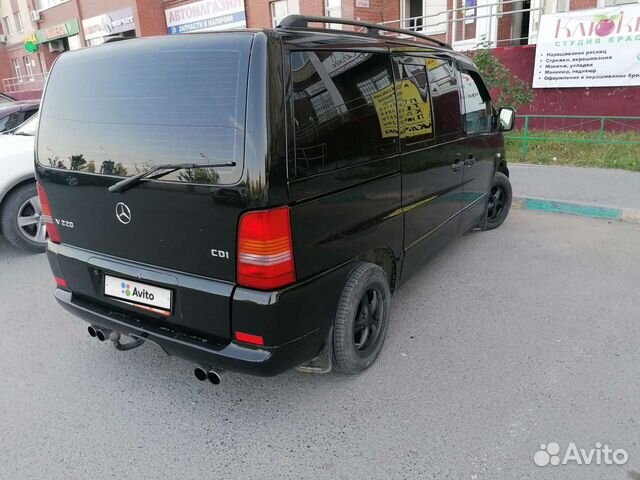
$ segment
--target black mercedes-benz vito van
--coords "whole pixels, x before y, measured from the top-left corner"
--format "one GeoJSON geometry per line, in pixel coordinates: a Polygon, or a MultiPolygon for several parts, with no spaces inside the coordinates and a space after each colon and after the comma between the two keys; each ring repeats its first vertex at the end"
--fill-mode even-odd
{"type": "Polygon", "coordinates": [[[218,368],[260,375],[274,375],[294,367],[351,374],[367,369],[380,353],[389,325],[391,293],[432,254],[464,231],[499,227],[509,212],[511,193],[501,131],[513,128],[513,109],[494,110],[487,90],[472,61],[439,41],[410,32],[332,18],[290,16],[272,30],[243,30],[128,40],[63,54],[50,74],[41,110],[36,152],[38,187],[49,235],[48,257],[57,285],[54,297],[67,310],[87,321],[91,336],[112,341],[119,350],[131,349],[147,340],[196,364],[196,377],[219,382],[218,368]],[[323,21],[357,26],[360,31],[342,31],[308,26],[323,21]]]}

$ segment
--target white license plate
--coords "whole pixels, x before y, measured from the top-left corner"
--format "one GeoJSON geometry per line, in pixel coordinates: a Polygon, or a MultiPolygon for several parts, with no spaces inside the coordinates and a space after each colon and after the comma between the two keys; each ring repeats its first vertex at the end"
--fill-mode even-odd
{"type": "Polygon", "coordinates": [[[167,311],[171,311],[171,290],[133,281],[105,275],[105,282],[104,295],[122,300],[130,303],[144,305],[150,307],[155,307],[167,311]]]}

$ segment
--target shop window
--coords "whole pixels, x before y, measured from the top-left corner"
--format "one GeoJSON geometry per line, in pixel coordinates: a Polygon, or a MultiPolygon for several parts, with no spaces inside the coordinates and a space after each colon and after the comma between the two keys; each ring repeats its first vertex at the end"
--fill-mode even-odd
{"type": "Polygon", "coordinates": [[[10,20],[11,19],[7,16],[2,18],[2,27],[5,34],[5,35],[9,36],[13,34],[12,26],[10,20]]]}
{"type": "Polygon", "coordinates": [[[26,74],[30,81],[34,81],[34,74],[32,62],[31,58],[27,57],[22,58],[24,61],[26,74]]]}
{"type": "Polygon", "coordinates": [[[397,142],[398,132],[394,90],[389,55],[354,52],[317,51],[313,52],[295,52],[291,54],[291,64],[293,84],[295,139],[295,176],[302,177],[350,166],[385,157],[397,153],[397,142]]]}
{"type": "Polygon", "coordinates": [[[287,0],[280,0],[271,2],[270,6],[271,8],[272,26],[275,27],[279,24],[282,19],[287,16],[288,12],[287,4],[287,0]]]}
{"type": "Polygon", "coordinates": [[[14,58],[12,61],[15,73],[17,78],[18,78],[19,82],[22,82],[23,80],[22,76],[21,67],[19,60],[14,58]]]}
{"type": "Polygon", "coordinates": [[[15,14],[14,12],[14,23],[16,28],[16,32],[21,34],[24,30],[24,29],[20,12],[16,12],[15,14]]]}

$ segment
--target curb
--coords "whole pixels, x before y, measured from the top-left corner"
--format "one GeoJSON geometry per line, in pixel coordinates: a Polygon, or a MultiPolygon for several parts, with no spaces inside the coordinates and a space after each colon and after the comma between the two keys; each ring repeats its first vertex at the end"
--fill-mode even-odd
{"type": "Polygon", "coordinates": [[[564,214],[592,218],[622,221],[622,222],[640,224],[640,209],[614,208],[570,202],[524,197],[513,196],[512,207],[528,210],[564,214]]]}

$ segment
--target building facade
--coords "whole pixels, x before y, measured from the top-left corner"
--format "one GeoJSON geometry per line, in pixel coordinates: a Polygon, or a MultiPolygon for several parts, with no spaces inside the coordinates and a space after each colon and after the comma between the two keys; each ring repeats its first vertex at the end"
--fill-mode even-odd
{"type": "Polygon", "coordinates": [[[49,0],[0,0],[0,77],[2,81],[2,91],[19,98],[36,98],[42,90],[46,76],[57,56],[62,52],[101,44],[110,37],[136,37],[167,34],[163,0],[49,0]]]}
{"type": "Polygon", "coordinates": [[[6,93],[37,98],[53,62],[61,52],[98,45],[111,37],[135,37],[215,30],[241,27],[270,28],[289,14],[315,15],[357,20],[417,31],[442,39],[458,50],[472,50],[481,46],[504,47],[536,44],[541,14],[636,3],[640,0],[99,0],[0,0],[0,71],[1,87],[6,93]]]}
{"type": "Polygon", "coordinates": [[[35,82],[42,77],[43,68],[38,55],[33,52],[27,51],[24,47],[26,41],[34,35],[34,28],[30,18],[29,0],[8,0],[0,2],[0,24],[1,28],[0,37],[0,79],[17,78],[25,82],[35,82]]]}

